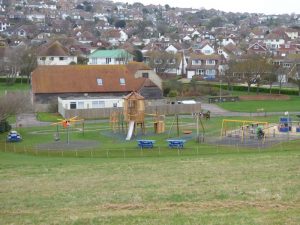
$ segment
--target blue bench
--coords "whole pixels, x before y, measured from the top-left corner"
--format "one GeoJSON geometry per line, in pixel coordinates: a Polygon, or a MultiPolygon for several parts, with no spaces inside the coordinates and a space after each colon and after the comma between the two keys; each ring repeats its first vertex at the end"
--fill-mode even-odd
{"type": "Polygon", "coordinates": [[[280,127],[279,130],[279,132],[287,132],[292,130],[287,127],[280,127]]]}
{"type": "Polygon", "coordinates": [[[298,128],[296,128],[296,132],[300,132],[300,127],[298,128]]]}
{"type": "Polygon", "coordinates": [[[186,140],[176,139],[178,140],[167,140],[169,148],[183,148],[184,146],[184,142],[185,144],[186,140]]]}
{"type": "Polygon", "coordinates": [[[155,140],[137,140],[138,144],[139,147],[142,148],[153,148],[154,146],[155,140]]]}

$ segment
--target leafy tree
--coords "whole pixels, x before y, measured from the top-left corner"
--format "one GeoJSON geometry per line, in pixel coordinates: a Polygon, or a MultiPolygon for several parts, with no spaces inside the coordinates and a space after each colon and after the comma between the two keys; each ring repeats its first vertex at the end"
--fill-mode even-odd
{"type": "Polygon", "coordinates": [[[224,22],[222,18],[218,16],[219,17],[214,17],[211,19],[210,20],[207,25],[207,28],[210,29],[213,27],[219,27],[223,26],[224,22]]]}
{"type": "Polygon", "coordinates": [[[143,62],[143,55],[141,51],[139,50],[134,50],[133,55],[134,53],[134,60],[138,62],[143,62]]]}
{"type": "Polygon", "coordinates": [[[77,64],[84,65],[86,65],[88,62],[88,58],[80,56],[78,56],[77,59],[77,64]]]}
{"type": "Polygon", "coordinates": [[[126,26],[126,21],[124,20],[119,20],[115,22],[115,27],[118,28],[125,28],[126,26]]]}

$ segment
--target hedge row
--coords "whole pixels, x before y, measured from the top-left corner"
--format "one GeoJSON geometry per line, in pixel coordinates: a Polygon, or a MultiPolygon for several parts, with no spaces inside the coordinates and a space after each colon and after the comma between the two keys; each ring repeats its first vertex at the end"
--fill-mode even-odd
{"type": "MultiPolygon", "coordinates": [[[[289,95],[299,95],[299,91],[298,90],[286,89],[281,89],[281,90],[277,87],[272,87],[272,94],[280,94],[278,93],[289,95]]],[[[233,91],[238,91],[247,92],[248,90],[248,86],[233,85],[232,88],[233,91]]],[[[259,87],[258,90],[259,93],[270,93],[270,89],[265,87],[259,87]]],[[[257,92],[257,87],[253,86],[250,87],[250,92],[257,92]]],[[[227,90],[227,86],[229,85],[223,84],[222,83],[221,87],[222,89],[227,90]]],[[[219,84],[209,84],[212,86],[217,87],[219,88],[220,86],[219,84]]]]}
{"type": "MultiPolygon", "coordinates": [[[[27,83],[27,77],[17,77],[15,81],[15,83],[27,83]]],[[[7,79],[5,76],[0,76],[0,83],[6,83],[7,79]]]]}

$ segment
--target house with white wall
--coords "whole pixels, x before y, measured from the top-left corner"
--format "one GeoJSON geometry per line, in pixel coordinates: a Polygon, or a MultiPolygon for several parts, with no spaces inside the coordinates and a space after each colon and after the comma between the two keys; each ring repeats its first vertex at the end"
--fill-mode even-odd
{"type": "Polygon", "coordinates": [[[58,41],[55,41],[50,44],[42,48],[38,54],[37,61],[38,65],[68,65],[72,63],[78,64],[77,63],[77,56],[69,54],[69,53],[68,49],[61,45],[58,41]]]}
{"type": "Polygon", "coordinates": [[[126,64],[129,62],[133,61],[133,55],[129,53],[125,50],[121,49],[116,49],[112,50],[97,50],[88,55],[88,65],[115,65],[126,64]]]}

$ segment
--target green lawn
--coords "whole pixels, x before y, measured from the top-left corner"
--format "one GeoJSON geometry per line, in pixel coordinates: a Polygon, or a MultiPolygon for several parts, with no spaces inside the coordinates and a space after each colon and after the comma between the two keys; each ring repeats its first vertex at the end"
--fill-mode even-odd
{"type": "Polygon", "coordinates": [[[279,151],[281,152],[219,154],[194,157],[137,158],[131,159],[106,159],[39,157],[22,155],[10,153],[0,153],[0,178],[1,224],[131,224],[232,224],[242,225],[269,224],[298,224],[300,211],[300,186],[299,165],[300,155],[299,151],[279,151]]]}
{"type": "Polygon", "coordinates": [[[37,118],[39,121],[48,122],[57,122],[61,119],[63,119],[63,117],[58,113],[52,113],[42,112],[38,112],[37,114],[37,118]]]}
{"type": "Polygon", "coordinates": [[[24,84],[16,83],[12,85],[7,85],[3,83],[0,83],[0,95],[2,95],[6,92],[4,91],[28,91],[30,89],[30,85],[28,84],[24,84]]]}
{"type": "MultiPolygon", "coordinates": [[[[27,148],[42,143],[53,142],[53,134],[57,131],[55,126],[24,128],[18,128],[24,139],[22,143],[2,145],[6,134],[0,135],[0,202],[1,224],[131,224],[225,224],[250,225],[261,224],[265,225],[298,224],[300,211],[300,169],[299,165],[300,155],[298,148],[300,140],[284,143],[265,149],[245,149],[234,146],[226,147],[204,144],[198,144],[192,139],[188,141],[183,151],[171,150],[166,147],[166,140],[170,131],[172,137],[176,136],[176,127],[170,128],[174,121],[174,117],[167,117],[166,122],[166,134],[155,135],[151,133],[152,129],[151,119],[147,119],[147,139],[157,140],[156,145],[165,147],[141,151],[137,146],[136,140],[126,141],[110,134],[108,120],[97,123],[85,123],[85,136],[76,128],[81,128],[80,124],[71,128],[70,140],[99,140],[99,146],[91,151],[79,151],[77,156],[74,151],[38,151],[29,153],[27,148]]],[[[207,136],[219,136],[222,116],[204,122],[207,136]]],[[[191,126],[193,119],[181,116],[179,120],[181,126],[179,130],[190,129],[195,133],[195,125],[191,126]]],[[[231,119],[256,120],[274,122],[279,121],[276,115],[271,117],[236,117],[231,119]]],[[[60,128],[62,142],[66,140],[66,132],[60,128]]]]}
{"type": "Polygon", "coordinates": [[[225,109],[230,111],[243,112],[257,112],[257,109],[261,109],[262,108],[267,112],[286,112],[284,111],[299,112],[300,110],[300,97],[296,96],[292,96],[291,95],[290,100],[278,100],[250,101],[226,102],[222,103],[218,103],[219,106],[225,109]]]}

